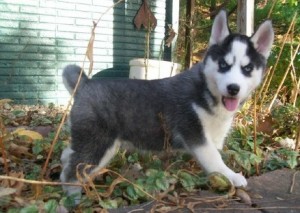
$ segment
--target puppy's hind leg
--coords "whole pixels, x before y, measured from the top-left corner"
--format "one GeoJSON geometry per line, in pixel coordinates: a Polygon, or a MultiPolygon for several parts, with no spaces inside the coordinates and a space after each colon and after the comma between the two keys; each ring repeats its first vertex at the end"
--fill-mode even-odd
{"type": "MultiPolygon", "coordinates": [[[[96,165],[92,169],[88,169],[86,172],[90,175],[98,171],[102,168],[106,166],[114,155],[120,143],[116,140],[109,143],[107,140],[100,141],[89,149],[77,151],[74,151],[71,146],[67,147],[63,152],[61,157],[61,161],[63,166],[63,169],[60,176],[61,182],[68,183],[79,183],[77,178],[77,174],[81,175],[84,180],[82,169],[84,168],[84,164],[89,165],[96,165]],[[83,164],[82,166],[78,166],[79,164],[83,164]]],[[[76,204],[79,204],[81,196],[82,187],[78,186],[63,185],[63,189],[69,196],[72,195],[74,196],[76,204]]]]}
{"type": "MultiPolygon", "coordinates": [[[[76,181],[76,168],[72,167],[72,154],[75,153],[69,145],[63,152],[61,156],[62,170],[60,177],[61,182],[66,183],[76,183],[79,181],[76,181]]],[[[63,190],[69,195],[74,194],[78,194],[79,198],[80,198],[81,191],[81,187],[77,186],[63,185],[63,190]]]]}

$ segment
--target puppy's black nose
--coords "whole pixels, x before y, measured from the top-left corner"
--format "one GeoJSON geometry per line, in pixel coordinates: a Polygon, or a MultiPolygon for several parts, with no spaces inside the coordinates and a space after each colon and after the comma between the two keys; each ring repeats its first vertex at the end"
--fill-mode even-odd
{"type": "Polygon", "coordinates": [[[238,94],[240,90],[240,86],[237,84],[231,84],[227,86],[228,93],[233,96],[237,95],[238,94]]]}

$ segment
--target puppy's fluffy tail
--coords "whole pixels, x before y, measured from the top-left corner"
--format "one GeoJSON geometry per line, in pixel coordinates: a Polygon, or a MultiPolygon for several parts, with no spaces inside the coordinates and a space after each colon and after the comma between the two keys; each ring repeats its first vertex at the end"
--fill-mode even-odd
{"type": "MultiPolygon", "coordinates": [[[[76,65],[69,65],[65,67],[63,71],[63,82],[66,88],[69,92],[71,95],[78,81],[78,79],[80,76],[81,70],[82,68],[76,65]]],[[[78,88],[80,91],[80,87],[82,87],[88,80],[88,78],[84,72],[82,72],[82,74],[78,88]]]]}

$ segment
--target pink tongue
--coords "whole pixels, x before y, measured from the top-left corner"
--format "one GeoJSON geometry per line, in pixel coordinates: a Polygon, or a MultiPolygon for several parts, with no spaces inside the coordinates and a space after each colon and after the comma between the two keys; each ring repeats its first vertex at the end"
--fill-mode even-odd
{"type": "Polygon", "coordinates": [[[238,99],[233,98],[223,97],[223,101],[225,108],[229,111],[235,111],[238,107],[238,99]]]}

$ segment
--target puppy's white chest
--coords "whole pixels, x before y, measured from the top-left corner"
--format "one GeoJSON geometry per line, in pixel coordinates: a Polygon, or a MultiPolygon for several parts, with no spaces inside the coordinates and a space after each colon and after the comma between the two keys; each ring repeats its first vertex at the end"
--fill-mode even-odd
{"type": "Polygon", "coordinates": [[[214,114],[210,114],[202,108],[198,106],[195,104],[193,104],[193,107],[198,116],[202,126],[205,137],[207,141],[207,142],[212,143],[218,148],[216,149],[221,149],[223,148],[224,140],[229,130],[230,130],[233,117],[233,114],[224,113],[224,110],[219,108],[216,109],[214,114]]]}

